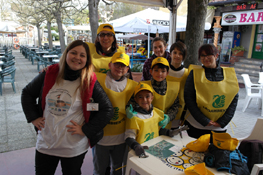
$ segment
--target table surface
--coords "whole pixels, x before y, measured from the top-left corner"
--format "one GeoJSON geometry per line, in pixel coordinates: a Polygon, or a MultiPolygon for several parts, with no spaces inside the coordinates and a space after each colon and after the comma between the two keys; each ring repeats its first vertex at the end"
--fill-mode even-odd
{"type": "Polygon", "coordinates": [[[36,54],[45,53],[49,53],[49,51],[36,51],[36,54]]]}
{"type": "Polygon", "coordinates": [[[57,63],[61,60],[58,59],[53,59],[52,62],[57,63]]]}
{"type": "MultiPolygon", "coordinates": [[[[150,174],[161,175],[165,174],[166,175],[184,175],[186,174],[182,171],[174,170],[177,168],[168,164],[170,163],[165,163],[159,158],[154,156],[147,152],[145,153],[150,157],[144,158],[140,158],[136,156],[134,151],[132,150],[131,150],[128,155],[127,165],[130,160],[133,164],[134,164],[150,174]]],[[[186,144],[196,139],[190,137],[186,134],[183,134],[183,139],[181,139],[179,135],[177,135],[171,138],[172,137],[164,136],[160,136],[156,138],[150,140],[142,144],[149,147],[154,145],[159,142],[164,140],[175,145],[174,147],[169,149],[173,152],[177,152],[175,151],[184,147],[182,146],[186,146],[186,144]]],[[[208,169],[216,175],[227,175],[230,173],[224,172],[218,172],[215,168],[211,168],[207,167],[207,169],[208,169]]],[[[168,156],[167,161],[169,158],[168,156]]]]}
{"type": "Polygon", "coordinates": [[[41,57],[46,58],[58,58],[58,55],[44,55],[41,57]]]}

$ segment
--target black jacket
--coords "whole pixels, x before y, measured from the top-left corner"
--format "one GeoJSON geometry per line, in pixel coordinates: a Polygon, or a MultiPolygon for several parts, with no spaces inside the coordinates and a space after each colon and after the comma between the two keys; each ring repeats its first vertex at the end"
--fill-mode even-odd
{"type": "MultiPolygon", "coordinates": [[[[188,76],[187,80],[186,81],[184,93],[184,97],[187,109],[189,110],[191,114],[195,119],[197,121],[202,125],[205,126],[209,123],[210,119],[205,116],[200,110],[197,105],[196,100],[196,92],[195,88],[194,83],[193,71],[191,71],[188,76]]],[[[236,108],[238,100],[239,95],[237,93],[226,111],[223,116],[216,121],[216,122],[220,124],[223,129],[229,122],[230,122],[234,115],[236,108]]],[[[224,79],[223,73],[223,69],[220,67],[218,67],[214,69],[203,67],[205,70],[205,74],[207,79],[211,81],[220,81],[224,79]]]]}
{"type": "MultiPolygon", "coordinates": [[[[94,146],[103,136],[103,129],[108,123],[113,116],[114,112],[112,105],[108,97],[99,83],[96,80],[94,87],[92,97],[95,103],[99,103],[99,111],[94,111],[90,113],[90,117],[89,122],[82,126],[82,130],[85,135],[90,139],[91,146],[94,146]]],[[[42,93],[44,82],[45,76],[45,72],[41,73],[32,80],[22,91],[21,99],[22,107],[26,117],[28,123],[29,123],[38,118],[43,116],[43,113],[41,105],[42,97],[42,93]],[[38,98],[38,103],[36,102],[38,98]]]]}

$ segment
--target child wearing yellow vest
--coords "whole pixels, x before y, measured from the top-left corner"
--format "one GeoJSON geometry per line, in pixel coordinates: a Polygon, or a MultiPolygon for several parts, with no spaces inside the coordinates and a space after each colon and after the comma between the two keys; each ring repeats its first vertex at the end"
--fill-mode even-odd
{"type": "Polygon", "coordinates": [[[114,175],[122,175],[122,169],[121,169],[125,153],[126,145],[124,138],[125,128],[126,115],[125,110],[125,106],[132,95],[137,82],[126,78],[125,75],[127,73],[130,60],[128,55],[122,52],[116,52],[112,57],[111,61],[108,65],[110,69],[106,74],[100,73],[96,73],[97,79],[104,90],[108,96],[114,108],[114,115],[110,121],[104,129],[104,135],[102,139],[95,146],[93,151],[94,175],[104,175],[107,168],[109,164],[112,166],[111,170],[114,175]]]}
{"type": "Polygon", "coordinates": [[[183,119],[186,112],[186,110],[184,98],[184,88],[187,77],[189,73],[187,68],[184,68],[183,61],[185,60],[187,53],[187,49],[185,44],[180,41],[177,42],[171,45],[170,50],[171,61],[170,65],[169,74],[167,77],[170,81],[175,81],[180,82],[179,98],[179,102],[180,104],[178,108],[178,114],[177,112],[176,117],[172,122],[172,128],[178,128],[180,124],[183,119]]]}
{"type": "Polygon", "coordinates": [[[135,103],[134,108],[134,116],[130,119],[128,118],[126,122],[125,141],[130,148],[134,150],[137,156],[141,156],[146,153],[143,151],[149,147],[145,146],[141,146],[141,144],[160,135],[166,135],[172,137],[178,134],[179,132],[188,128],[187,126],[175,130],[171,130],[158,127],[158,123],[164,120],[164,112],[152,106],[152,102],[154,98],[153,94],[154,92],[152,88],[147,84],[143,83],[139,83],[134,90],[134,97],[135,103]]]}
{"type": "MultiPolygon", "coordinates": [[[[148,81],[141,81],[151,86],[153,88],[153,92],[154,98],[152,103],[154,107],[158,108],[159,109],[165,113],[164,116],[165,120],[163,120],[160,124],[160,126],[164,128],[166,126],[167,129],[171,129],[171,123],[170,121],[174,120],[178,111],[179,101],[178,95],[179,91],[180,83],[175,81],[169,81],[171,80],[165,78],[168,74],[169,69],[169,65],[168,60],[162,57],[156,57],[152,62],[150,72],[152,76],[152,79],[148,81]],[[166,125],[169,123],[168,127],[166,125]]],[[[134,117],[133,116],[133,111],[130,105],[134,105],[134,101],[132,97],[129,102],[130,106],[127,107],[126,112],[128,118],[134,117]]]]}

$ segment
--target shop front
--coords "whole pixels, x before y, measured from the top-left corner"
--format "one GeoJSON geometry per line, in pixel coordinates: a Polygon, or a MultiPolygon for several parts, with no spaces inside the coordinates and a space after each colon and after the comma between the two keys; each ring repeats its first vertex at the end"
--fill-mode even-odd
{"type": "MultiPolygon", "coordinates": [[[[222,18],[221,25],[224,26],[241,26],[238,28],[242,28],[242,26],[250,26],[247,28],[250,28],[253,30],[249,31],[244,31],[246,32],[250,32],[250,40],[248,33],[244,34],[244,36],[241,40],[241,44],[239,45],[245,45],[249,46],[245,49],[248,51],[247,56],[248,58],[252,58],[263,59],[263,50],[262,46],[263,42],[263,9],[253,10],[252,11],[251,7],[256,8],[258,4],[251,4],[249,9],[248,11],[245,7],[243,8],[240,7],[236,9],[238,9],[247,10],[245,11],[235,11],[222,13],[222,18]]],[[[232,45],[233,49],[234,45],[232,45]]],[[[240,35],[242,36],[241,32],[240,35]]]]}

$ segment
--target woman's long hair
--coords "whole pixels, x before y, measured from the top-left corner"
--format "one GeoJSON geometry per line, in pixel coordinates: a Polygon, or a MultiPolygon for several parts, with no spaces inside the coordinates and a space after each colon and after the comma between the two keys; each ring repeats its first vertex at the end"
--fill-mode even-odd
{"type": "Polygon", "coordinates": [[[81,80],[80,85],[79,87],[82,93],[89,87],[91,79],[91,75],[93,75],[93,68],[92,61],[89,48],[87,44],[81,40],[75,40],[67,46],[60,59],[59,66],[59,72],[56,81],[57,84],[61,83],[64,78],[66,63],[67,65],[66,61],[67,55],[70,50],[78,46],[82,46],[84,47],[86,52],[87,60],[85,67],[82,69],[80,77],[81,80]]]}

